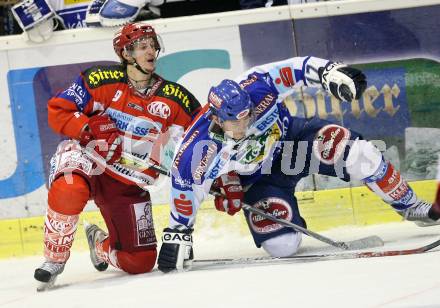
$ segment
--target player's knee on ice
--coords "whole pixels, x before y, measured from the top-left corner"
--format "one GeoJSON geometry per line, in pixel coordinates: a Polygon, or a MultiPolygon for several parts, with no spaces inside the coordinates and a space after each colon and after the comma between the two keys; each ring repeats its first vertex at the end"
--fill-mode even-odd
{"type": "Polygon", "coordinates": [[[301,233],[297,232],[292,232],[290,233],[286,233],[269,239],[261,243],[261,245],[268,254],[273,257],[287,257],[296,254],[301,243],[302,237],[301,233]]]}
{"type": "Polygon", "coordinates": [[[155,264],[157,255],[156,249],[151,249],[151,250],[132,252],[118,251],[117,256],[119,267],[124,271],[130,274],[140,274],[150,272],[153,268],[155,264]]]}

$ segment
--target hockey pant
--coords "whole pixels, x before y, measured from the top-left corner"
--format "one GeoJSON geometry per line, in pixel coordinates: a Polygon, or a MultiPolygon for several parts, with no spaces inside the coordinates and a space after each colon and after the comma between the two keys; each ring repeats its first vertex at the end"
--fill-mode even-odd
{"type": "MultiPolygon", "coordinates": [[[[286,141],[293,141],[288,145],[283,145],[283,154],[274,160],[269,174],[263,174],[253,183],[245,194],[245,202],[264,210],[277,217],[285,219],[301,226],[305,226],[298,209],[297,201],[294,195],[295,188],[300,179],[314,173],[328,176],[337,177],[345,181],[350,181],[351,179],[363,181],[368,187],[396,210],[402,210],[408,208],[416,202],[416,197],[413,191],[392,164],[385,161],[381,153],[369,142],[363,140],[361,135],[356,132],[329,122],[315,118],[306,122],[300,135],[293,131],[288,131],[286,141]]],[[[284,256],[297,252],[293,247],[280,252],[281,246],[286,245],[286,238],[281,240],[281,236],[288,233],[296,233],[293,229],[284,227],[260,216],[244,211],[248,225],[257,247],[270,246],[268,253],[274,256],[284,256]]],[[[298,236],[289,238],[290,243],[294,242],[298,247],[301,241],[298,236]]],[[[247,177],[241,175],[242,181],[246,186],[247,177]]]]}

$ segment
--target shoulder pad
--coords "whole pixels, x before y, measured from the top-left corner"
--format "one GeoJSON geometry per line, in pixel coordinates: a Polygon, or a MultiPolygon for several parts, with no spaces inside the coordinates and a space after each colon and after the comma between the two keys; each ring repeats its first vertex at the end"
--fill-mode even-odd
{"type": "Polygon", "coordinates": [[[201,107],[200,103],[198,101],[191,92],[189,92],[184,86],[180,85],[180,84],[165,80],[164,81],[161,86],[158,90],[156,94],[157,96],[166,98],[171,100],[175,102],[181,106],[187,114],[192,115],[194,114],[194,111],[201,107]]]}
{"type": "Polygon", "coordinates": [[[120,82],[126,82],[126,73],[123,67],[119,65],[113,65],[109,66],[101,65],[97,65],[99,66],[94,66],[86,70],[83,74],[85,78],[87,85],[91,88],[96,88],[102,85],[115,83],[120,82]]]}

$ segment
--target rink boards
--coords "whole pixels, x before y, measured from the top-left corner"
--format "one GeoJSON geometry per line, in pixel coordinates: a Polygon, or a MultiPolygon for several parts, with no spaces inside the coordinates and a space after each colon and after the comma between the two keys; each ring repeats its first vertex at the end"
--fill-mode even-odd
{"type": "MultiPolygon", "coordinates": [[[[402,221],[402,217],[395,213],[389,206],[385,204],[374,194],[365,187],[356,187],[352,189],[348,188],[303,192],[296,193],[299,203],[301,212],[311,230],[316,231],[321,231],[346,225],[354,225],[363,226],[375,224],[402,221]]],[[[0,258],[17,257],[42,254],[43,244],[43,227],[44,217],[40,217],[0,220],[0,258]]],[[[245,235],[249,233],[244,215],[239,213],[232,217],[215,209],[211,200],[207,201],[202,206],[198,215],[194,237],[208,237],[201,233],[208,232],[212,237],[221,236],[224,232],[228,232],[245,235]]],[[[99,212],[95,211],[81,213],[80,222],[72,250],[87,250],[87,242],[83,228],[82,220],[86,220],[105,228],[103,220],[99,212]]],[[[153,206],[153,213],[157,239],[161,237],[163,228],[167,226],[169,219],[169,206],[166,204],[153,206]]],[[[436,190],[436,181],[429,180],[410,183],[420,197],[430,201],[434,198],[436,190]]]]}
{"type": "MultiPolygon", "coordinates": [[[[157,71],[165,77],[185,85],[203,104],[210,86],[225,78],[233,78],[246,69],[256,65],[295,56],[311,55],[345,62],[361,68],[368,77],[369,85],[363,97],[351,103],[340,102],[321,91],[307,89],[295,93],[286,99],[286,104],[293,115],[301,117],[317,117],[342,124],[360,132],[368,139],[379,140],[384,143],[384,155],[412,181],[417,193],[428,200],[432,200],[440,136],[440,40],[438,20],[440,13],[440,1],[429,0],[385,1],[348,0],[342,5],[337,1],[215,14],[151,21],[164,40],[165,52],[159,59],[157,71]]],[[[0,37],[0,88],[3,96],[0,102],[0,144],[2,154],[0,162],[0,257],[18,256],[41,253],[42,223],[47,197],[47,182],[50,158],[61,138],[50,130],[47,123],[47,100],[58,91],[68,86],[81,70],[95,63],[113,63],[118,60],[110,44],[115,29],[81,29],[58,32],[44,44],[27,43],[21,36],[0,37]]],[[[349,184],[333,179],[315,176],[307,178],[299,184],[297,195],[301,209],[311,228],[321,230],[345,224],[363,225],[400,220],[399,216],[358,183],[349,184]]],[[[152,192],[158,237],[167,220],[168,189],[166,185],[152,192]]],[[[233,221],[240,230],[247,233],[244,218],[231,218],[215,212],[207,201],[197,223],[212,222],[218,228],[233,221]]],[[[92,221],[101,221],[99,215],[92,211],[82,215],[92,221]]],[[[84,248],[83,233],[80,229],[75,247],[84,248]]]]}

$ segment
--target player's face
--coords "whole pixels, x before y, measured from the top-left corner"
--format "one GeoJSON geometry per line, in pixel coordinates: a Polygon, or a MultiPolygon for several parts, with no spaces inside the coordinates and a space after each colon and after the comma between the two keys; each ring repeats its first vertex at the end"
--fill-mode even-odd
{"type": "Polygon", "coordinates": [[[238,120],[225,120],[221,125],[222,128],[225,134],[232,138],[236,140],[239,140],[245,137],[246,135],[247,130],[249,126],[251,119],[250,115],[248,115],[238,120]]]}
{"type": "Polygon", "coordinates": [[[133,43],[132,47],[132,51],[131,55],[136,61],[144,70],[152,72],[155,70],[157,54],[156,44],[153,38],[149,37],[150,38],[143,38],[133,43]]]}

